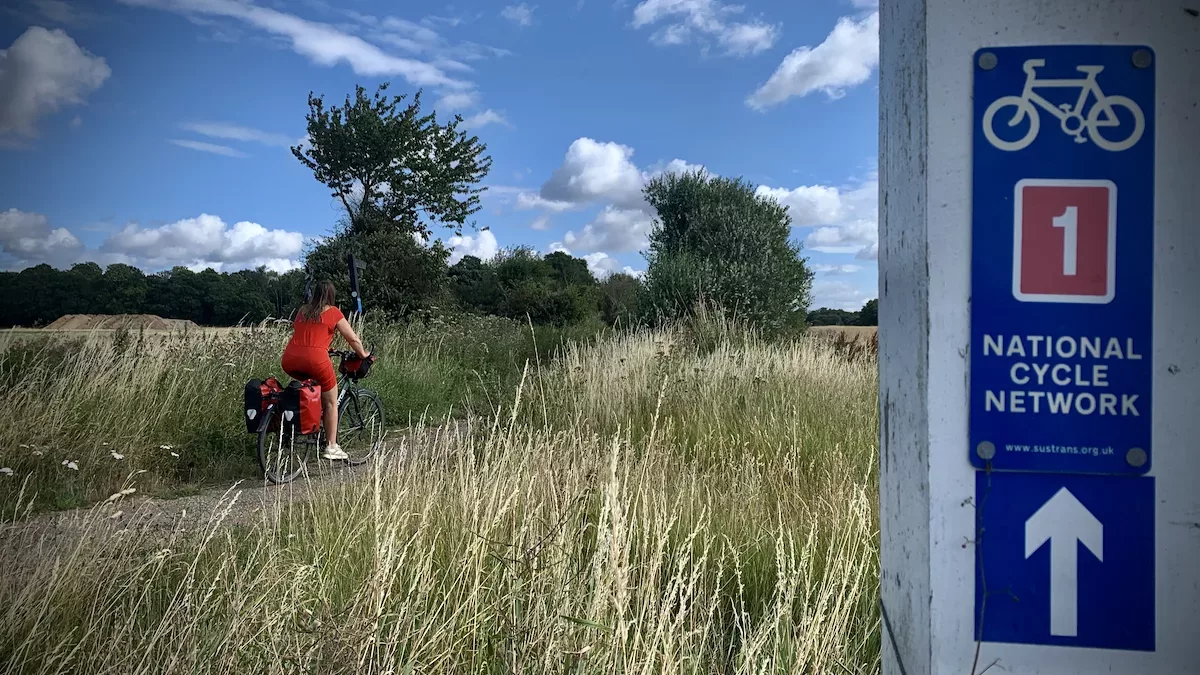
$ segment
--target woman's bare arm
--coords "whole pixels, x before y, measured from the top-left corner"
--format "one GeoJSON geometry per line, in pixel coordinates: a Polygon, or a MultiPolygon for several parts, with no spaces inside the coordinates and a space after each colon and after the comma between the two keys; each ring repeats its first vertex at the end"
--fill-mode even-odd
{"type": "Polygon", "coordinates": [[[343,318],[337,322],[336,327],[351,348],[360,357],[365,358],[370,355],[365,349],[361,341],[347,320],[343,318]]]}

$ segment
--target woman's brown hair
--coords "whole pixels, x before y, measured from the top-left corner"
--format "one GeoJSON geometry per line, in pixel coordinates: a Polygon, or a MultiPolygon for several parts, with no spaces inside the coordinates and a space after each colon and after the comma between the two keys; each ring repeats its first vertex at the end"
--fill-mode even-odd
{"type": "Polygon", "coordinates": [[[331,282],[326,281],[318,284],[313,288],[313,292],[310,298],[300,307],[299,314],[307,320],[315,322],[319,321],[322,314],[325,308],[334,305],[335,301],[335,287],[331,282]]]}

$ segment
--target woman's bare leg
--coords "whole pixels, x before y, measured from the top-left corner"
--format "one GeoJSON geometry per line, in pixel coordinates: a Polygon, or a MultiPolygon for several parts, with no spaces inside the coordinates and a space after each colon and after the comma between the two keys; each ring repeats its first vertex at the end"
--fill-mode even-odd
{"type": "Polygon", "coordinates": [[[323,422],[328,445],[332,446],[336,446],[337,442],[337,436],[338,414],[337,406],[338,392],[336,384],[332,389],[323,391],[321,395],[323,411],[323,422]]]}

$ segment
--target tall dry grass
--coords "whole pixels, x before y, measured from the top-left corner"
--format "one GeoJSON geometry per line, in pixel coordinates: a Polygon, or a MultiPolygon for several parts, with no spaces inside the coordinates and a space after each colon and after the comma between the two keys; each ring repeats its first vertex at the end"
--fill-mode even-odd
{"type": "MultiPolygon", "coordinates": [[[[255,437],[246,433],[241,410],[244,383],[272,374],[287,382],[278,362],[290,332],[287,324],[234,331],[152,332],[113,331],[73,333],[0,331],[0,405],[5,421],[0,431],[0,513],[9,515],[27,508],[38,511],[85,506],[120,490],[130,472],[141,471],[142,490],[158,494],[178,493],[242,478],[261,477],[255,458],[255,437]]],[[[463,317],[427,324],[357,326],[380,359],[364,386],[379,392],[392,425],[493,411],[514,391],[527,360],[550,360],[564,339],[580,339],[552,329],[539,329],[536,334],[519,322],[489,317],[463,317]]]]}
{"type": "MultiPolygon", "coordinates": [[[[219,507],[210,526],[191,537],[112,533],[120,547],[78,546],[65,556],[0,583],[0,661],[12,672],[68,673],[263,672],[876,673],[879,667],[874,449],[874,366],[868,362],[845,363],[817,342],[775,348],[748,339],[698,348],[693,336],[678,331],[630,336],[615,342],[570,350],[557,364],[522,381],[519,396],[504,416],[460,434],[425,432],[390,448],[366,481],[339,485],[247,528],[222,527],[219,507]]],[[[113,527],[105,517],[123,501],[118,497],[92,514],[96,527],[113,527]]]]}

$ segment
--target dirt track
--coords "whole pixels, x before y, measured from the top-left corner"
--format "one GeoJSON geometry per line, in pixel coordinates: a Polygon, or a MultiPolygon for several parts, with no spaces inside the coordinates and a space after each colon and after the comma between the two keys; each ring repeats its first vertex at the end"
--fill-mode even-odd
{"type": "Polygon", "coordinates": [[[427,447],[450,448],[468,432],[467,422],[426,429],[417,434],[405,430],[390,432],[376,460],[354,468],[321,460],[310,462],[310,474],[286,485],[273,485],[261,478],[242,480],[230,485],[210,488],[196,495],[167,499],[132,494],[113,503],[68,511],[39,514],[24,520],[0,524],[0,561],[12,582],[35,566],[50,563],[69,553],[77,543],[102,546],[133,532],[127,539],[166,541],[209,529],[219,516],[220,528],[273,520],[284,507],[308,500],[312,495],[337,485],[369,478],[377,468],[385,471],[427,447]]]}

